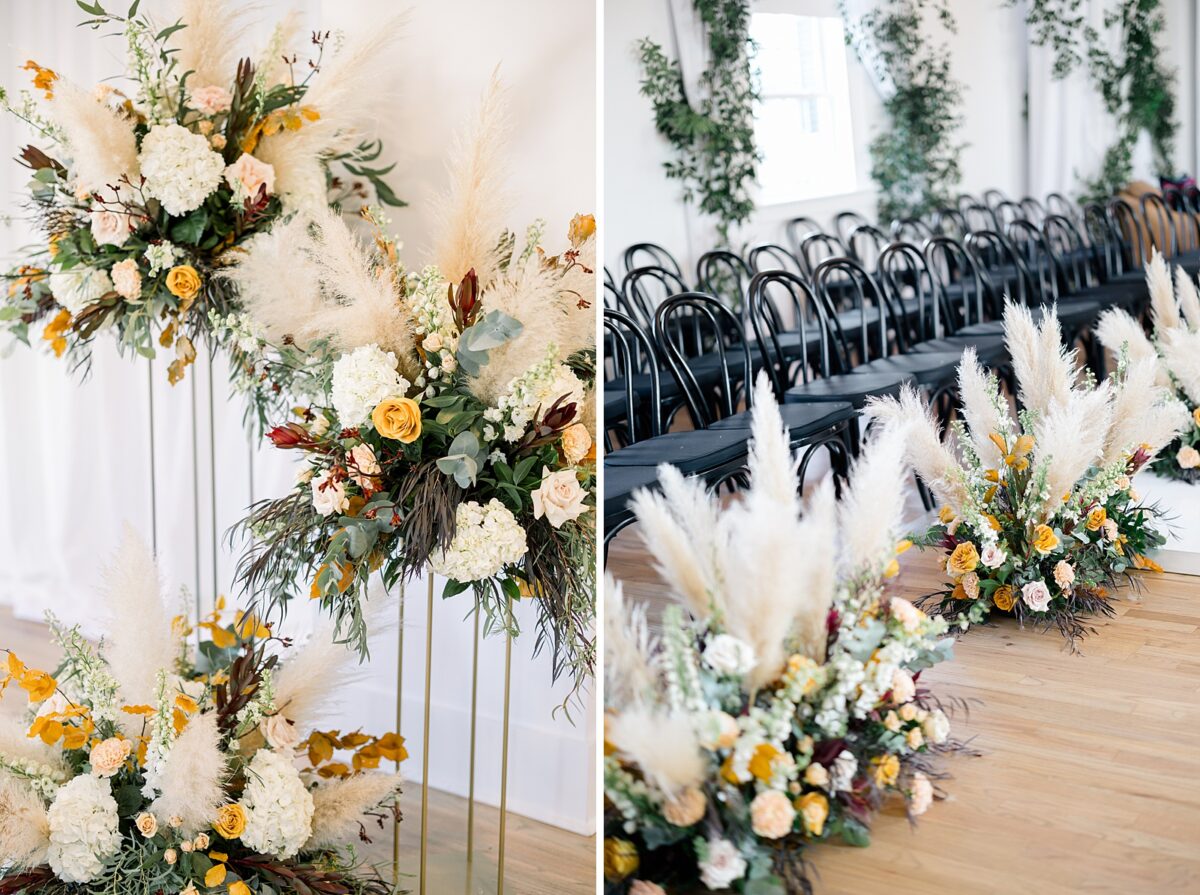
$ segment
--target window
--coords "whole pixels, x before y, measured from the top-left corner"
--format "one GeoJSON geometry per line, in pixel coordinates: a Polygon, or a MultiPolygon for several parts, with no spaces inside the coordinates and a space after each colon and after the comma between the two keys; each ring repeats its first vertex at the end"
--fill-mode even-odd
{"type": "Polygon", "coordinates": [[[857,181],[844,36],[841,18],[755,12],[751,22],[751,35],[758,47],[756,61],[761,73],[762,102],[756,113],[755,136],[764,158],[759,170],[760,204],[773,205],[853,192],[857,189],[857,181]]]}

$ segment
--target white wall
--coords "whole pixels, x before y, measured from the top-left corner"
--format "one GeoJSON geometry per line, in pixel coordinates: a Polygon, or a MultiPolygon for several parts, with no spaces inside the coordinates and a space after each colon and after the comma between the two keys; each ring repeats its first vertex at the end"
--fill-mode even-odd
{"type": "MultiPolygon", "coordinates": [[[[514,126],[511,225],[521,229],[538,214],[548,218],[550,239],[563,239],[570,216],[596,206],[594,4],[519,0],[502,5],[475,0],[469,4],[418,4],[396,59],[394,102],[380,112],[378,127],[398,165],[391,182],[412,206],[392,214],[408,258],[421,258],[429,225],[426,198],[446,182],[440,154],[451,134],[471,116],[496,64],[511,87],[514,126]]],[[[150,541],[150,391],[147,362],[122,358],[100,337],[92,376],[83,384],[47,352],[16,346],[0,363],[0,602],[12,603],[23,615],[38,617],[46,607],[85,624],[96,620],[91,592],[126,520],[150,541]]],[[[164,360],[155,361],[153,393],[159,556],[167,586],[198,592],[206,612],[216,592],[231,594],[237,552],[220,545],[214,582],[210,471],[215,469],[217,541],[253,500],[283,494],[291,487],[293,458],[277,450],[252,446],[241,425],[241,405],[228,399],[223,367],[214,370],[212,439],[216,463],[210,463],[208,366],[203,357],[178,387],[167,385],[164,360]]],[[[532,661],[532,636],[514,644],[510,809],[581,833],[594,830],[594,726],[591,698],[573,712],[576,727],[551,713],[566,695],[563,686],[551,687],[548,656],[532,661]]],[[[0,84],[16,88],[28,82],[18,66],[31,57],[88,86],[122,68],[123,44],[75,27],[82,16],[73,3],[0,5],[0,84]]],[[[431,784],[465,794],[472,634],[466,595],[435,605],[431,784]]],[[[330,726],[391,729],[395,718],[396,633],[374,638],[371,664],[330,726]]],[[[490,637],[480,648],[478,797],[498,803],[504,642],[490,637]]],[[[403,729],[412,756],[403,767],[409,779],[420,779],[426,589],[420,581],[410,589],[406,609],[403,729]]],[[[388,1],[271,0],[260,4],[265,18],[298,7],[307,29],[368,27],[395,7],[388,1]]],[[[11,227],[0,229],[0,250],[6,260],[33,237],[17,207],[24,193],[25,169],[6,161],[0,165],[0,211],[18,217],[11,227]]],[[[0,156],[8,160],[29,138],[6,115],[0,118],[0,156]]],[[[312,624],[311,607],[293,606],[288,630],[302,635],[312,624]]],[[[522,606],[520,618],[532,635],[532,608],[522,606]]],[[[143,6],[169,15],[170,4],[147,2],[143,6]]]]}

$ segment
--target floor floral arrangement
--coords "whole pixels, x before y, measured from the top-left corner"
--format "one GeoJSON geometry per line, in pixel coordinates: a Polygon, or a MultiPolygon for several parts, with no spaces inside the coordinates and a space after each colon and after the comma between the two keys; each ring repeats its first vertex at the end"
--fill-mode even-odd
{"type": "Polygon", "coordinates": [[[922,815],[935,797],[938,755],[962,747],[949,739],[949,720],[936,696],[918,682],[922,671],[952,656],[946,620],[928,617],[906,600],[885,595],[885,581],[897,574],[905,482],[903,430],[891,428],[866,447],[839,505],[828,481],[805,506],[797,495],[796,465],[775,403],[763,376],[754,403],[751,486],[729,507],[668,465],[660,469],[661,494],[641,493],[634,500],[646,543],[676,602],[663,613],[661,636],[650,635],[644,608],[627,603],[618,586],[606,588],[605,874],[608,892],[647,895],[703,884],[707,889],[766,895],[812,891],[805,864],[810,845],[838,838],[852,845],[868,845],[870,816],[889,795],[904,798],[909,816],[922,815]]]}
{"type": "Polygon", "coordinates": [[[1133,569],[1162,570],[1145,555],[1165,542],[1159,509],[1142,505],[1130,479],[1176,437],[1189,415],[1168,389],[1156,384],[1157,366],[1154,359],[1122,360],[1112,378],[1099,385],[1078,368],[1074,351],[1065,349],[1056,312],[1047,312],[1038,325],[1026,308],[1008,303],[1004,312],[1005,341],[1013,361],[1020,411],[1014,416],[994,374],[985,372],[972,350],[965,351],[957,376],[963,418],[954,424],[951,444],[943,443],[938,425],[915,390],[872,403],[867,411],[886,425],[902,425],[909,433],[907,456],[914,469],[941,504],[937,523],[913,542],[946,551],[947,589],[930,597],[938,612],[967,628],[997,611],[1044,628],[1057,627],[1073,646],[1087,631],[1086,616],[1113,613],[1108,591],[1133,569]]]}
{"type": "Polygon", "coordinates": [[[554,672],[584,682],[594,667],[595,572],[594,319],[595,221],[589,214],[575,217],[559,254],[545,252],[541,224],[534,224],[521,242],[503,230],[496,161],[506,128],[503,93],[497,82],[487,93],[474,134],[459,141],[450,163],[454,186],[443,199],[442,228],[429,266],[406,268],[378,219],[374,244],[361,243],[332,212],[307,213],[275,228],[230,274],[244,296],[264,365],[308,404],[268,434],[277,447],[303,452],[308,461],[294,492],[257,505],[244,523],[255,543],[239,570],[248,590],[285,602],[293,596],[315,599],[338,620],[340,632],[365,653],[367,632],[363,607],[369,577],[378,570],[389,587],[430,570],[448,579],[446,597],[471,589],[490,630],[518,628],[510,601],[531,597],[539,611],[536,651],[547,644],[554,654],[554,672]]]}
{"type": "Polygon", "coordinates": [[[30,705],[26,724],[0,720],[0,893],[182,893],[384,895],[394,890],[356,855],[355,843],[370,841],[369,831],[398,816],[399,775],[376,770],[382,761],[398,762],[406,757],[402,737],[317,730],[316,712],[346,684],[346,651],[321,635],[294,651],[252,615],[217,610],[192,629],[184,616],[173,617],[160,593],[157,569],[147,548],[128,533],[108,572],[101,598],[111,614],[106,636],[98,647],[52,617],[48,621],[63,662],[53,674],[29,667],[10,651],[0,673],[0,692],[24,691],[30,705]]]}
{"type": "MultiPolygon", "coordinates": [[[[93,28],[115,29],[127,44],[128,65],[121,78],[88,91],[34,61],[27,62],[37,93],[0,96],[5,108],[28,124],[42,145],[24,147],[19,158],[31,173],[29,207],[45,239],[10,276],[9,294],[0,307],[0,322],[26,343],[37,326],[54,353],[86,367],[95,335],[111,329],[121,351],[152,358],[161,348],[175,352],[167,375],[176,383],[195,359],[199,337],[208,336],[240,355],[223,322],[240,319],[241,301],[221,272],[235,258],[254,252],[254,238],[300,210],[376,203],[401,204],[383,179],[392,168],[378,166],[382,145],[364,135],[355,124],[383,104],[388,53],[398,33],[396,21],[380,23],[364,37],[339,47],[327,32],[301,41],[296,15],[284,19],[254,57],[238,55],[248,22],[246,9],[226,0],[185,0],[177,23],[156,23],[133,4],[125,17],[106,11],[100,2],[79,2],[93,28]],[[304,43],[312,59],[300,61],[304,43]]],[[[265,382],[263,400],[273,396],[265,382]]]]}
{"type": "Polygon", "coordinates": [[[1173,290],[1170,268],[1156,249],[1147,268],[1147,283],[1151,297],[1152,334],[1148,337],[1141,323],[1121,309],[1110,309],[1101,316],[1096,327],[1096,337],[1117,358],[1124,352],[1129,360],[1153,362],[1157,369],[1157,384],[1172,390],[1188,409],[1190,419],[1174,441],[1157,455],[1148,467],[1160,476],[1193,484],[1200,482],[1200,299],[1196,284],[1181,266],[1175,269],[1173,290]]]}

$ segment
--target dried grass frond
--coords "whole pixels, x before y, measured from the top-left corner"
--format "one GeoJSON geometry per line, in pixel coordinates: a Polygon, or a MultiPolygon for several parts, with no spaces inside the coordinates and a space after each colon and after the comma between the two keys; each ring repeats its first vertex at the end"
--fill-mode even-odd
{"type": "Polygon", "coordinates": [[[634,707],[613,717],[610,722],[608,734],[611,742],[634,763],[640,768],[649,782],[669,797],[702,783],[706,776],[706,764],[690,716],[682,712],[663,713],[644,707],[634,707]]]}
{"type": "Polygon", "coordinates": [[[457,136],[450,147],[447,165],[450,178],[449,189],[434,202],[434,222],[433,261],[450,282],[457,283],[473,268],[485,288],[496,278],[499,268],[497,242],[509,205],[505,187],[507,172],[503,159],[509,143],[510,126],[507,96],[496,69],[471,129],[457,136]]]}
{"type": "Polygon", "coordinates": [[[1051,406],[1067,400],[1078,375],[1074,351],[1065,347],[1056,308],[1044,313],[1040,324],[1035,324],[1029,308],[1006,300],[1004,314],[1005,344],[1011,357],[1021,402],[1027,408],[1041,415],[1047,413],[1051,406]]]}
{"type": "Polygon", "coordinates": [[[907,434],[905,459],[940,502],[959,514],[967,496],[962,482],[961,465],[954,451],[942,440],[939,423],[919,392],[913,386],[905,386],[899,397],[874,398],[868,401],[864,414],[867,420],[875,420],[886,426],[907,426],[907,434]]]}
{"type": "Polygon", "coordinates": [[[192,835],[209,827],[225,800],[224,783],[228,774],[226,755],[223,751],[217,713],[210,712],[195,716],[172,745],[156,782],[162,794],[152,803],[151,810],[157,817],[166,818],[176,816],[183,818],[183,835],[192,835]]]}
{"type": "Polygon", "coordinates": [[[1000,393],[995,375],[986,371],[979,362],[975,350],[972,346],[964,351],[958,369],[958,385],[962,411],[973,446],[977,454],[986,467],[1000,469],[1004,459],[989,435],[1013,430],[1014,424],[1006,402],[1000,393]]]}
{"type": "Polygon", "coordinates": [[[905,425],[895,425],[876,430],[850,471],[849,482],[838,507],[839,527],[842,537],[842,548],[850,574],[882,571],[894,557],[895,549],[903,524],[908,478],[904,460],[908,435],[905,425]]]}
{"type": "Polygon", "coordinates": [[[28,738],[28,724],[23,725],[15,719],[0,715],[0,757],[10,762],[34,762],[40,765],[44,764],[59,772],[69,775],[69,769],[60,748],[47,745],[37,738],[28,738]]]}
{"type": "Polygon", "coordinates": [[[44,863],[50,842],[48,815],[42,800],[25,781],[0,771],[0,865],[8,869],[23,869],[36,867],[44,863]]]}
{"type": "Polygon", "coordinates": [[[650,633],[644,606],[627,600],[621,584],[607,576],[604,583],[605,605],[604,610],[606,699],[613,705],[634,705],[644,701],[653,703],[659,679],[652,663],[655,652],[655,642],[650,633]]]}
{"type": "Polygon", "coordinates": [[[1124,348],[1130,361],[1140,361],[1146,359],[1157,360],[1157,353],[1152,343],[1140,323],[1124,310],[1117,308],[1110,308],[1101,314],[1094,327],[1094,334],[1101,344],[1117,357],[1124,348]]]}
{"type": "Polygon", "coordinates": [[[1197,291],[1196,283],[1188,274],[1183,266],[1177,266],[1176,271],[1176,293],[1183,316],[1192,331],[1200,331],[1200,295],[1197,291]]]}
{"type": "Polygon", "coordinates": [[[243,4],[239,7],[228,0],[181,0],[180,20],[187,26],[173,34],[179,74],[191,72],[187,84],[192,89],[208,86],[229,87],[234,81],[238,59],[243,54],[239,48],[239,43],[250,26],[249,15],[255,11],[254,7],[243,4]]]}
{"type": "Polygon", "coordinates": [[[1146,266],[1146,281],[1150,296],[1151,317],[1155,331],[1175,328],[1180,325],[1180,313],[1173,289],[1170,271],[1161,253],[1155,247],[1151,259],[1146,266]]]}
{"type": "Polygon", "coordinates": [[[1070,492],[1102,455],[1112,418],[1112,397],[1110,384],[1106,382],[1094,389],[1071,392],[1065,401],[1055,401],[1035,425],[1036,449],[1039,462],[1045,462],[1047,495],[1043,510],[1047,514],[1061,505],[1063,495],[1070,492]]]}
{"type": "Polygon", "coordinates": [[[132,120],[119,114],[97,100],[94,95],[69,82],[61,80],[55,83],[54,98],[51,102],[51,115],[62,129],[71,153],[77,191],[90,193],[104,191],[106,187],[118,185],[126,177],[133,183],[138,183],[140,169],[137,146],[132,120]]]}
{"type": "Polygon", "coordinates": [[[1124,458],[1141,445],[1148,445],[1152,457],[1176,437],[1181,429],[1191,421],[1184,404],[1174,398],[1169,390],[1155,384],[1160,367],[1156,358],[1136,361],[1129,364],[1123,377],[1114,390],[1112,420],[1101,461],[1105,465],[1124,458]]]}
{"type": "Polygon", "coordinates": [[[392,804],[399,793],[402,780],[399,774],[365,773],[318,785],[312,792],[314,811],[312,822],[312,835],[302,849],[308,851],[341,847],[356,842],[364,828],[364,814],[392,804]]]}
{"type": "Polygon", "coordinates": [[[1200,331],[1192,331],[1180,328],[1159,333],[1159,344],[1162,355],[1163,362],[1193,405],[1200,405],[1200,331]]]}

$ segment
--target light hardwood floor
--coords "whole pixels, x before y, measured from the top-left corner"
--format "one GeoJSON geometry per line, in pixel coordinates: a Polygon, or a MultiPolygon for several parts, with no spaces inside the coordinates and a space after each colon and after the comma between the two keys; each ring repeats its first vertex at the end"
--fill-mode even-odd
{"type": "MultiPolygon", "coordinates": [[[[596,838],[577,835],[509,812],[507,827],[505,893],[513,895],[595,895],[596,838]]],[[[496,892],[499,810],[485,805],[476,805],[475,857],[468,868],[466,861],[467,800],[432,789],[429,811],[430,836],[428,846],[428,895],[484,895],[496,892]]],[[[0,647],[12,649],[28,666],[52,670],[58,663],[57,650],[49,643],[44,625],[13,619],[10,611],[0,607],[0,647]]],[[[401,825],[401,887],[417,892],[418,885],[421,786],[411,783],[405,785],[402,800],[404,819],[401,825]]],[[[374,842],[365,853],[387,878],[391,878],[392,834],[390,826],[386,831],[371,831],[374,842]]],[[[26,705],[22,692],[13,688],[0,702],[0,714],[19,717],[26,705]]]]}
{"type": "MultiPolygon", "coordinates": [[[[1069,654],[1057,632],[1042,634],[1009,622],[970,631],[955,647],[956,659],[924,673],[921,681],[942,694],[972,700],[971,716],[954,718],[955,734],[985,754],[948,759],[947,800],[936,803],[911,829],[898,805],[885,810],[873,824],[873,843],[867,850],[827,845],[813,851],[817,895],[1073,895],[1077,893],[1121,893],[1125,895],[1200,893],[1200,578],[1165,574],[1146,576],[1140,597],[1123,588],[1116,618],[1096,622],[1097,633],[1083,641],[1080,655],[1069,654]]],[[[662,604],[662,588],[634,527],[617,537],[608,566],[630,596],[662,604]]],[[[931,591],[939,580],[932,553],[909,551],[895,593],[912,598],[931,591]]]]}

